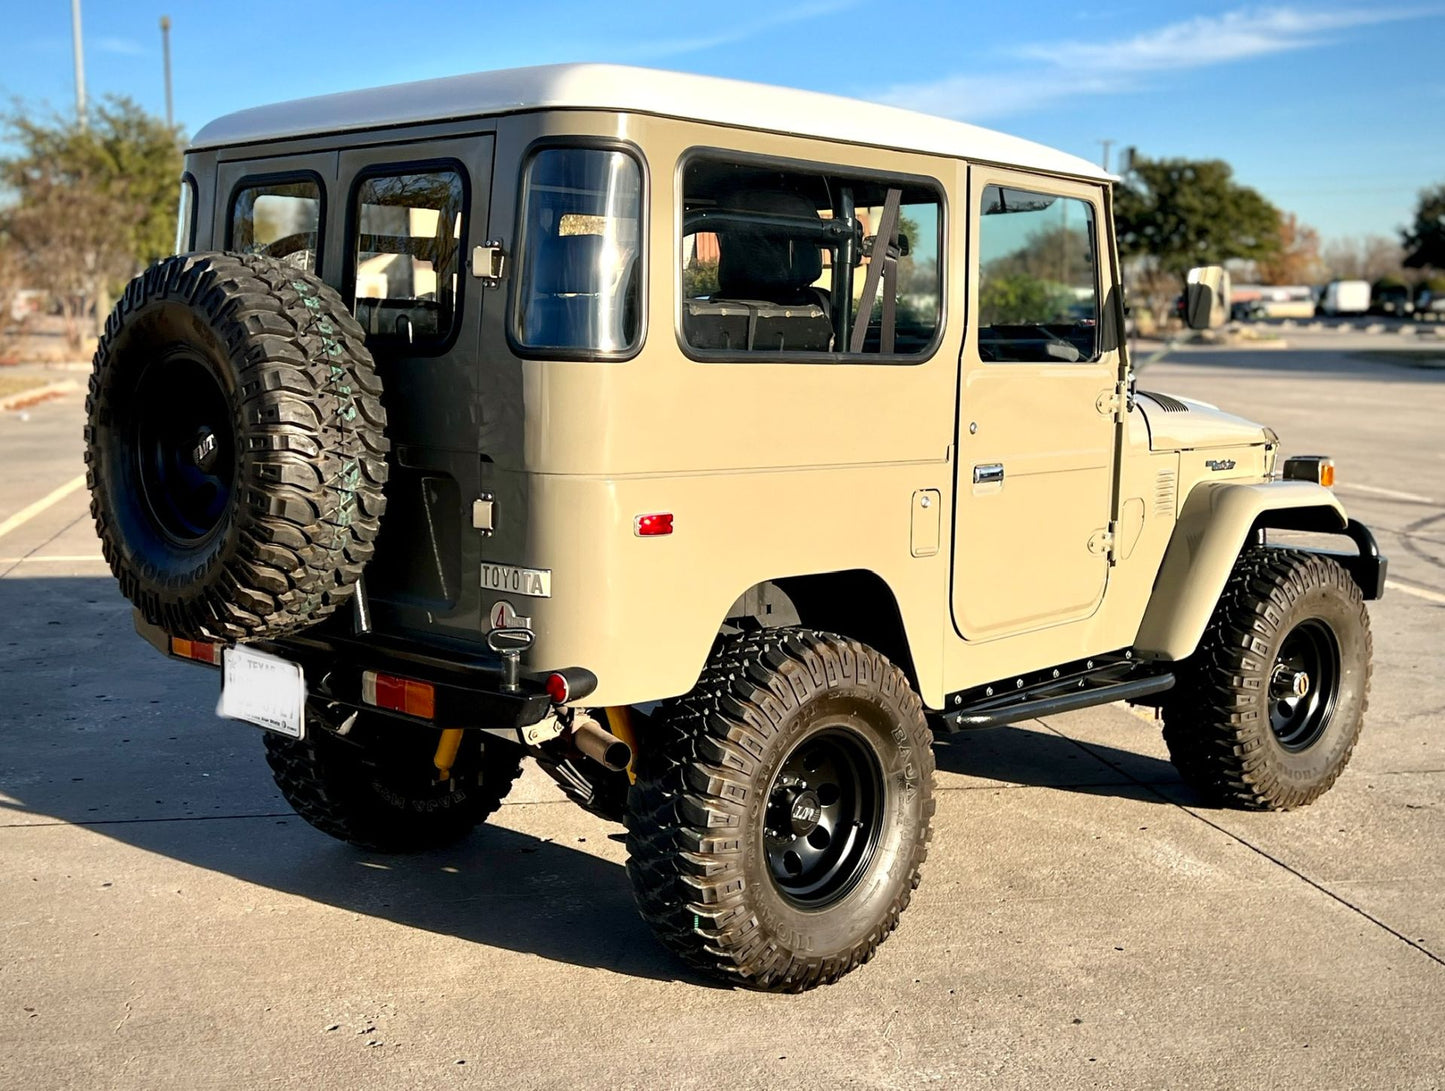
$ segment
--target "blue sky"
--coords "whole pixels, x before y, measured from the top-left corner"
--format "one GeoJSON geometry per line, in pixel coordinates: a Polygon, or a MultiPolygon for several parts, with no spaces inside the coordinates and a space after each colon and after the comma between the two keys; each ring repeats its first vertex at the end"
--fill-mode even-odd
{"type": "MultiPolygon", "coordinates": [[[[735,0],[731,5],[539,0],[529,4],[343,2],[84,0],[88,92],[128,94],[159,113],[164,109],[158,16],[171,15],[177,119],[191,131],[218,114],[251,105],[318,93],[491,68],[580,60],[614,61],[769,82],[895,103],[1002,129],[1097,160],[1105,137],[1151,156],[1220,157],[1234,164],[1238,177],[1328,237],[1393,233],[1412,217],[1417,190],[1445,180],[1445,4],[1296,2],[1268,5],[1039,0],[1001,4],[911,0],[865,3],[846,0],[735,0]]],[[[69,110],[73,102],[69,5],[63,0],[11,5],[0,50],[0,95],[69,110]]]]}

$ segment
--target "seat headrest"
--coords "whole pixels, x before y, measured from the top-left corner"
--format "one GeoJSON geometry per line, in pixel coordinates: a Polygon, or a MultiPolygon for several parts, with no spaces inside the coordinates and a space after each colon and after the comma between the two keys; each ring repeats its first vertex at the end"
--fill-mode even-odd
{"type": "MultiPolygon", "coordinates": [[[[786,302],[780,295],[796,295],[817,280],[822,271],[822,253],[816,243],[792,238],[774,228],[731,228],[719,233],[718,295],[725,298],[758,299],[786,302]]],[[[822,222],[814,203],[801,195],[774,191],[747,191],[730,197],[725,207],[729,211],[752,212],[793,217],[822,222]]]]}

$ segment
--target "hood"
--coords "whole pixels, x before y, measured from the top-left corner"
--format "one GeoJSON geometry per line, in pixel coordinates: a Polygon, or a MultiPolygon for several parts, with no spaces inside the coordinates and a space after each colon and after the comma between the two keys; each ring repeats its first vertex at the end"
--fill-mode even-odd
{"type": "Polygon", "coordinates": [[[1266,443],[1272,438],[1263,425],[1223,411],[1208,403],[1140,390],[1137,394],[1136,405],[1143,415],[1149,430],[1151,451],[1193,450],[1266,443]]]}

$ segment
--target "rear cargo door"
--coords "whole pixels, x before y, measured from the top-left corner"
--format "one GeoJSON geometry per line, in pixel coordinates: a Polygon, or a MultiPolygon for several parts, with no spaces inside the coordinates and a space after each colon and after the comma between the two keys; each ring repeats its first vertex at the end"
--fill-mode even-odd
{"type": "Polygon", "coordinates": [[[480,535],[472,528],[471,508],[480,491],[479,333],[484,292],[469,271],[469,251],[484,240],[488,220],[494,139],[490,132],[440,140],[386,144],[342,152],[337,190],[344,198],[342,289],[363,329],[382,376],[392,451],[386,510],[376,556],[365,577],[377,627],[441,636],[477,637],[481,606],[477,579],[480,535]]]}

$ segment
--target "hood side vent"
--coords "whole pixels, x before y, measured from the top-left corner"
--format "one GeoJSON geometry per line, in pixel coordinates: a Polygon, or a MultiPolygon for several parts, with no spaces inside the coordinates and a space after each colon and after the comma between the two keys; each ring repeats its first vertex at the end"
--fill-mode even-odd
{"type": "Polygon", "coordinates": [[[1157,517],[1174,518],[1177,498],[1177,472],[1171,468],[1159,472],[1156,478],[1154,497],[1154,512],[1157,517]]]}
{"type": "Polygon", "coordinates": [[[1188,412],[1188,406],[1183,402],[1165,394],[1139,390],[1137,394],[1145,396],[1156,402],[1163,411],[1172,413],[1179,412],[1188,412]]]}

